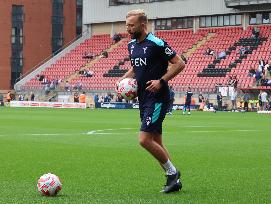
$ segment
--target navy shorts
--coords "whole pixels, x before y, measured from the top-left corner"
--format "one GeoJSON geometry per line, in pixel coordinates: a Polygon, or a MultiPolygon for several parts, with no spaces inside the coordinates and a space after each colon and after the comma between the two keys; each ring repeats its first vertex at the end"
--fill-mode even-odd
{"type": "Polygon", "coordinates": [[[187,101],[185,103],[186,106],[190,106],[191,104],[191,100],[187,101]]]}
{"type": "Polygon", "coordinates": [[[152,102],[144,103],[140,108],[141,126],[140,130],[145,132],[156,133],[162,134],[162,123],[168,110],[169,104],[168,102],[154,102],[156,101],[152,102]]]}

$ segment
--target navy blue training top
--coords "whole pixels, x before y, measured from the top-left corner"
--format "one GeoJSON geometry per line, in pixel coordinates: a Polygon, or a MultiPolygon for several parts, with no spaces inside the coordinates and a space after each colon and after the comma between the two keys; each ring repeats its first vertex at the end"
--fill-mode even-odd
{"type": "Polygon", "coordinates": [[[186,94],[186,101],[191,101],[191,100],[193,93],[192,91],[187,91],[186,94]]]}
{"type": "Polygon", "coordinates": [[[149,99],[155,99],[162,102],[169,100],[169,88],[167,83],[156,93],[151,92],[146,90],[146,83],[151,80],[157,80],[161,78],[167,71],[168,65],[168,61],[173,58],[176,54],[176,52],[170,48],[170,46],[163,40],[158,38],[151,33],[150,32],[142,42],[138,42],[134,39],[129,42],[128,47],[129,55],[131,62],[136,78],[138,85],[138,94],[139,102],[143,102],[149,99]]]}

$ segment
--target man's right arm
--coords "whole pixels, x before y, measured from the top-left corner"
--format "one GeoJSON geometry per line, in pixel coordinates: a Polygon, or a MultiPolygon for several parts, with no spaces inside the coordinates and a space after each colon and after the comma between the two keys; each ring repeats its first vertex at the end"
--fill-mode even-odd
{"type": "Polygon", "coordinates": [[[120,81],[126,78],[133,78],[135,75],[134,70],[135,69],[131,68],[117,81],[120,81]]]}

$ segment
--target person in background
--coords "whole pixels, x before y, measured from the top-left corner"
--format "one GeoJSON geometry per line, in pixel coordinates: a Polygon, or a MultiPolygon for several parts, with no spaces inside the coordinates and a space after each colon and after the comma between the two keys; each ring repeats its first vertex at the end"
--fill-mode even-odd
{"type": "Polygon", "coordinates": [[[9,90],[6,96],[7,102],[10,102],[12,98],[11,92],[9,90]]]}
{"type": "Polygon", "coordinates": [[[260,70],[256,70],[255,77],[256,81],[256,85],[259,86],[261,85],[261,82],[263,74],[260,70]]]}
{"type": "Polygon", "coordinates": [[[98,103],[99,101],[99,97],[97,93],[94,95],[94,103],[98,103]]]}
{"type": "Polygon", "coordinates": [[[245,47],[241,47],[239,51],[240,56],[241,55],[244,55],[246,50],[246,48],[245,47]]]}
{"type": "Polygon", "coordinates": [[[71,91],[71,87],[68,81],[66,81],[64,87],[66,91],[71,91]]]}
{"type": "Polygon", "coordinates": [[[249,72],[248,76],[251,77],[255,77],[256,73],[256,69],[255,68],[251,66],[250,70],[249,68],[249,72]]]}
{"type": "Polygon", "coordinates": [[[203,110],[205,105],[204,102],[205,104],[205,100],[203,95],[202,94],[201,92],[198,97],[199,102],[200,106],[199,105],[199,110],[203,110]]]}
{"type": "Polygon", "coordinates": [[[74,103],[79,103],[79,94],[80,93],[76,92],[74,94],[74,103]]]}
{"type": "Polygon", "coordinates": [[[88,77],[92,77],[94,74],[94,72],[90,70],[88,70],[87,72],[86,70],[86,75],[84,76],[88,77]]]}
{"type": "Polygon", "coordinates": [[[269,100],[269,105],[268,110],[271,111],[271,95],[269,95],[268,102],[269,100]]]}
{"type": "Polygon", "coordinates": [[[191,114],[190,109],[192,98],[193,92],[192,92],[190,87],[188,87],[188,89],[186,93],[186,98],[184,108],[183,110],[183,114],[186,114],[186,110],[188,109],[188,115],[189,115],[191,114]]]}
{"type": "Polygon", "coordinates": [[[258,38],[260,34],[260,31],[258,27],[253,27],[252,31],[252,35],[254,38],[258,38]]]}
{"type": "Polygon", "coordinates": [[[83,59],[92,60],[93,59],[95,55],[89,52],[88,54],[88,52],[84,52],[84,55],[82,57],[83,59]]]}
{"type": "Polygon", "coordinates": [[[188,62],[187,58],[182,54],[181,56],[180,56],[182,60],[183,60],[186,65],[188,62]]]}
{"type": "Polygon", "coordinates": [[[226,52],[224,50],[222,51],[218,54],[218,59],[225,59],[226,57],[226,52]]]}
{"type": "Polygon", "coordinates": [[[249,97],[249,94],[246,92],[243,97],[244,105],[244,109],[247,113],[248,111],[249,97]]]}
{"type": "Polygon", "coordinates": [[[170,99],[168,111],[167,111],[169,115],[172,115],[173,104],[175,99],[174,100],[175,94],[175,93],[172,86],[170,86],[170,99]]]}
{"type": "Polygon", "coordinates": [[[121,39],[121,35],[116,33],[115,33],[112,39],[114,42],[115,43],[119,42],[121,39]]]}
{"type": "Polygon", "coordinates": [[[204,54],[207,55],[216,56],[216,54],[214,50],[208,47],[204,54]]]}
{"type": "Polygon", "coordinates": [[[82,94],[80,94],[79,98],[79,102],[82,103],[86,103],[86,96],[85,92],[82,92],[82,94]]]}
{"type": "Polygon", "coordinates": [[[31,101],[35,101],[35,95],[32,91],[31,93],[30,98],[31,101]]]}
{"type": "Polygon", "coordinates": [[[217,100],[218,108],[219,111],[222,111],[222,100],[223,98],[221,92],[219,92],[217,96],[217,100]]]}
{"type": "Polygon", "coordinates": [[[232,84],[235,90],[236,89],[237,89],[238,82],[237,77],[237,75],[234,75],[232,79],[232,84]]]}
{"type": "Polygon", "coordinates": [[[77,81],[75,85],[74,86],[75,91],[76,90],[81,91],[83,86],[81,82],[82,81],[77,81]]]}
{"type": "Polygon", "coordinates": [[[258,96],[259,107],[258,110],[262,110],[263,103],[262,102],[261,93],[262,95],[262,90],[260,90],[260,92],[258,96]]]}
{"type": "Polygon", "coordinates": [[[266,62],[262,59],[260,59],[259,62],[259,70],[263,72],[264,68],[266,64],[266,62]]]}
{"type": "Polygon", "coordinates": [[[108,58],[108,52],[107,51],[103,51],[101,55],[101,58],[108,58]]]}
{"type": "Polygon", "coordinates": [[[230,96],[232,104],[232,112],[237,111],[237,102],[236,101],[237,97],[237,93],[236,89],[232,89],[234,90],[232,91],[230,96]]]}
{"type": "Polygon", "coordinates": [[[267,109],[268,99],[268,94],[264,91],[261,90],[261,94],[262,106],[262,111],[265,111],[267,109]]]}
{"type": "Polygon", "coordinates": [[[3,106],[4,104],[4,97],[0,92],[0,105],[3,106]]]}
{"type": "Polygon", "coordinates": [[[21,93],[18,97],[19,101],[24,101],[24,97],[21,93]]]}

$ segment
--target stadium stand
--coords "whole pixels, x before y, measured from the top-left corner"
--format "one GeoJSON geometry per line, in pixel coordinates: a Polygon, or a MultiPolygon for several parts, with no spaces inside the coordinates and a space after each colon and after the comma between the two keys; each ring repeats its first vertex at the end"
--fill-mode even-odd
{"type": "Polygon", "coordinates": [[[200,29],[197,33],[204,33],[209,32],[214,33],[214,36],[198,49],[189,57],[187,66],[183,72],[173,81],[173,85],[180,87],[179,90],[184,92],[185,87],[189,86],[196,91],[205,92],[214,92],[216,85],[225,85],[227,82],[228,75],[237,75],[238,84],[239,88],[253,86],[255,79],[248,76],[248,71],[251,66],[257,68],[258,60],[262,57],[267,60],[271,56],[267,56],[267,51],[270,44],[270,39],[266,38],[270,35],[270,26],[260,26],[261,36],[259,39],[252,39],[251,32],[252,26],[245,31],[240,27],[228,27],[220,28],[200,29]],[[226,55],[225,59],[215,59],[211,56],[206,56],[203,54],[208,47],[213,48],[218,53],[222,51],[226,51],[226,55]],[[251,49],[250,53],[240,57],[239,50],[242,46],[250,47],[251,49]]]}
{"type": "MultiPolygon", "coordinates": [[[[271,34],[271,25],[258,26],[260,29],[260,37],[255,39],[252,35],[252,26],[245,30],[239,26],[235,27],[207,28],[199,29],[195,34],[191,29],[181,30],[159,31],[155,34],[161,38],[165,39],[178,54],[185,53],[188,58],[188,62],[183,72],[171,81],[176,90],[183,91],[189,86],[195,91],[202,92],[214,92],[217,85],[222,85],[227,83],[228,76],[237,74],[238,88],[245,88],[254,86],[255,79],[248,76],[248,71],[252,66],[257,68],[259,58],[267,60],[271,57],[269,50],[271,43],[271,39],[267,37],[271,34]],[[206,48],[212,48],[217,54],[224,50],[226,55],[221,59],[204,55],[206,48]],[[240,54],[240,50],[243,46],[249,48],[246,54],[240,54]]],[[[69,78],[72,86],[80,80],[85,90],[113,90],[115,87],[115,83],[118,77],[122,76],[130,67],[130,63],[127,57],[127,43],[130,41],[126,33],[121,35],[125,37],[118,43],[112,46],[112,40],[109,35],[96,35],[82,43],[64,57],[60,59],[53,65],[49,67],[40,74],[47,76],[49,80],[58,79],[64,80],[69,78]],[[103,50],[108,50],[108,58],[99,57],[91,63],[86,59],[82,59],[82,55],[86,52],[90,52],[95,56],[100,55],[103,50]],[[82,68],[86,68],[94,72],[93,77],[86,77],[77,75],[69,77],[82,68]]],[[[42,85],[34,78],[24,85],[24,89],[41,89],[42,85]]]]}
{"type": "Polygon", "coordinates": [[[103,90],[114,89],[117,78],[118,77],[122,76],[127,70],[127,69],[120,68],[120,64],[124,64],[124,58],[127,57],[127,44],[129,41],[128,37],[123,39],[117,45],[110,50],[108,50],[108,58],[104,58],[102,57],[88,68],[94,72],[93,76],[89,78],[83,76],[79,76],[71,81],[71,84],[74,85],[77,81],[81,81],[82,85],[83,85],[83,89],[99,90],[103,90]]]}
{"type": "MultiPolygon", "coordinates": [[[[83,88],[87,89],[110,90],[114,89],[117,78],[123,75],[130,67],[130,61],[126,59],[128,54],[127,51],[127,44],[129,41],[127,34],[121,34],[126,37],[121,43],[119,47],[116,48],[111,51],[108,58],[102,58],[90,68],[95,72],[94,77],[91,78],[79,77],[71,82],[74,84],[78,81],[81,81],[83,84],[83,88]]],[[[192,30],[175,30],[171,31],[160,31],[155,34],[161,38],[168,42],[177,53],[183,53],[188,51],[194,45],[200,40],[207,36],[203,34],[193,34],[192,30]]]]}
{"type": "MultiPolygon", "coordinates": [[[[73,50],[65,55],[64,57],[60,58],[57,62],[40,73],[38,74],[44,76],[50,81],[56,79],[63,81],[75,72],[79,70],[86,65],[89,61],[89,59],[85,59],[82,57],[86,54],[90,54],[94,57],[101,54],[102,51],[109,48],[112,43],[111,35],[96,35],[86,40],[78,46],[73,50]]],[[[37,90],[42,89],[43,85],[34,77],[22,86],[22,90],[37,90]]]]}

